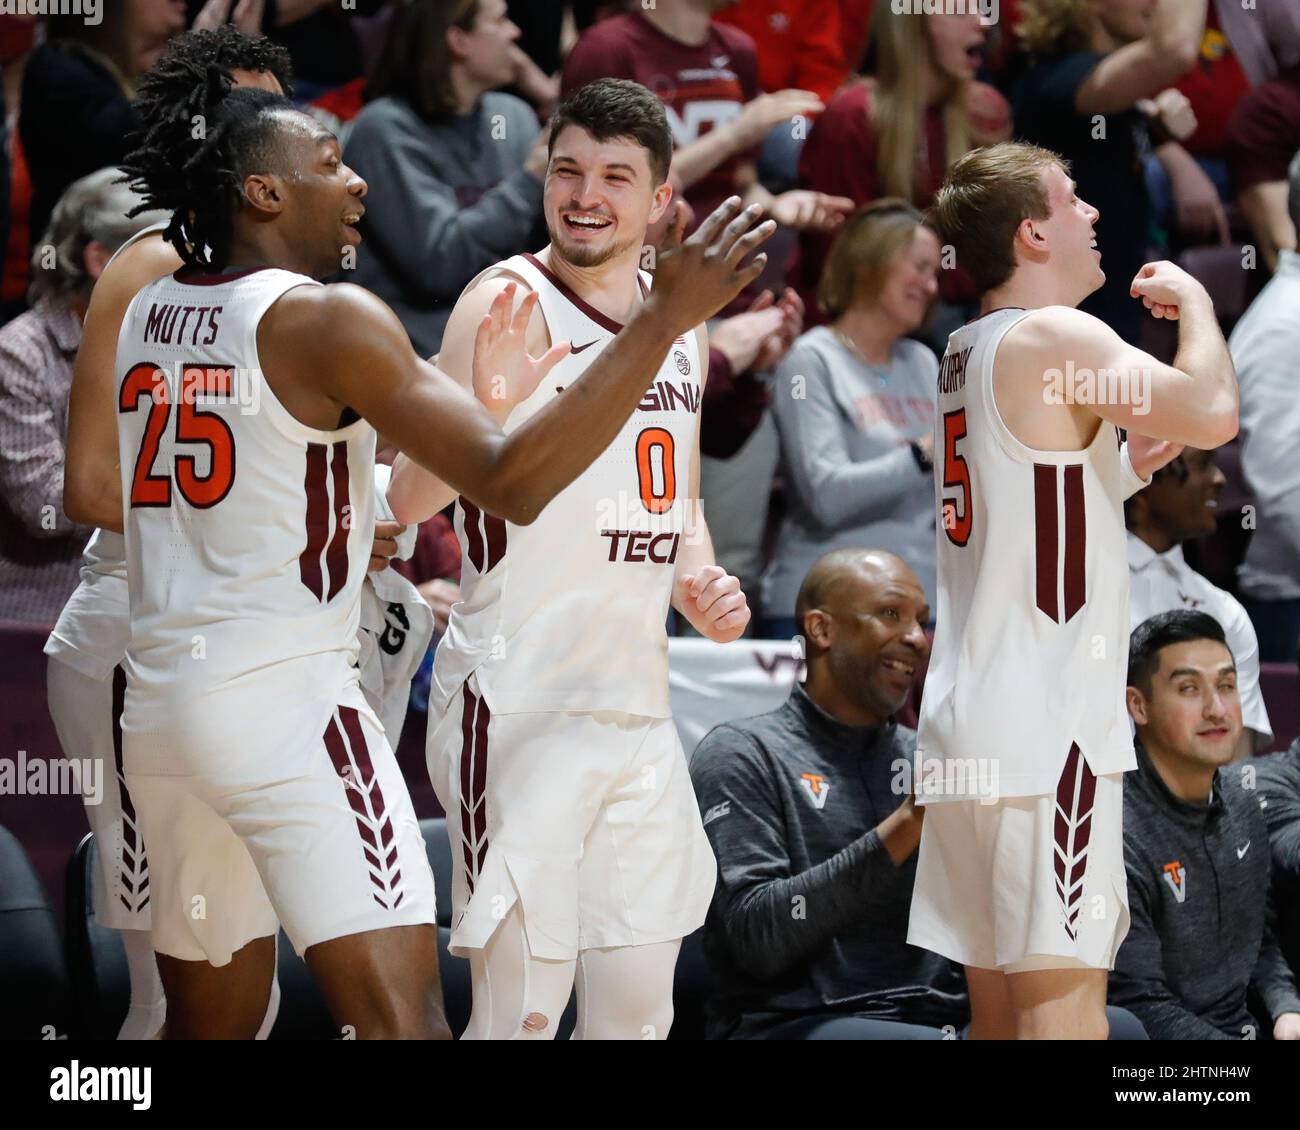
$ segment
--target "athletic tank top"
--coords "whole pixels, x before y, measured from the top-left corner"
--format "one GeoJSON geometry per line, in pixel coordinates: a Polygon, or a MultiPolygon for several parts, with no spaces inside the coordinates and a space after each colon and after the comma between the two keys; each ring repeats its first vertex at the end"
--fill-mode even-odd
{"type": "MultiPolygon", "coordinates": [[[[125,661],[128,680],[123,731],[184,736],[235,725],[256,726],[258,714],[294,712],[311,699],[310,724],[355,676],[359,598],[373,539],[375,433],[364,419],[330,432],[308,428],[281,405],[262,374],[255,337],[263,315],[288,289],[321,284],[286,270],[264,269],[221,275],[181,271],[145,287],[127,309],[117,354],[119,440],[124,502],[131,634],[125,661]]],[[[155,748],[165,762],[165,742],[155,748]]]]}
{"type": "Polygon", "coordinates": [[[935,455],[938,585],[935,634],[917,733],[922,785],[929,774],[937,789],[921,800],[969,799],[982,793],[972,774],[979,774],[1003,797],[1053,793],[1072,745],[1076,743],[1094,774],[1115,773],[1136,767],[1124,700],[1129,633],[1128,574],[1123,506],[1126,489],[1116,428],[1104,420],[1086,450],[1053,452],[1030,449],[1010,432],[994,403],[993,382],[997,352],[1004,335],[1031,312],[1007,309],[993,312],[952,333],[939,372],[935,455]]]}
{"type": "MultiPolygon", "coordinates": [[[[666,623],[678,554],[686,538],[691,459],[697,439],[701,392],[698,341],[693,333],[677,339],[641,401],[610,446],[527,527],[486,514],[464,497],[455,506],[455,527],[463,552],[461,594],[435,658],[434,688],[442,708],[471,672],[493,712],[612,710],[649,717],[669,717],[666,623]]],[[[537,292],[552,342],[571,341],[574,349],[531,396],[512,410],[503,430],[513,431],[577,380],[622,327],[586,303],[530,254],[509,259],[479,276],[508,272],[537,292]]],[[[649,276],[642,274],[642,290],[649,291],[649,276]]]]}

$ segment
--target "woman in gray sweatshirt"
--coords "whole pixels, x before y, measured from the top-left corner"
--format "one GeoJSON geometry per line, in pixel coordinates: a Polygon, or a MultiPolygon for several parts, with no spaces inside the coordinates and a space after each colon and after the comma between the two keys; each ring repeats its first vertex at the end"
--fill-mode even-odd
{"type": "Polygon", "coordinates": [[[923,326],[938,288],[941,242],[916,208],[900,199],[885,198],[868,205],[847,221],[830,253],[819,289],[818,302],[831,323],[802,335],[777,371],[771,406],[778,431],[788,507],[763,585],[763,630],[768,639],[795,635],[793,615],[797,590],[813,561],[830,550],[856,546],[889,550],[912,566],[932,602],[935,597],[935,530],[932,461],[938,360],[927,347],[904,336],[923,326]]]}

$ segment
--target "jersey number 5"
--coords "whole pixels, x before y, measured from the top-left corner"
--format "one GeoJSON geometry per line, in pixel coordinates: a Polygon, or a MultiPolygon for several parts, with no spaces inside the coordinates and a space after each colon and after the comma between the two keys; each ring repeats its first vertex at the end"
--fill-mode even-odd
{"type": "Polygon", "coordinates": [[[972,526],[972,497],[969,467],[965,457],[957,453],[957,443],[967,435],[966,412],[964,408],[944,414],[943,419],[944,431],[943,484],[945,488],[960,488],[961,500],[945,495],[942,500],[943,524],[948,539],[955,545],[962,547],[968,543],[972,526]]]}
{"type": "MultiPolygon", "coordinates": [[[[228,424],[216,413],[195,408],[195,397],[228,397],[231,393],[232,369],[191,365],[182,369],[180,402],[176,411],[175,442],[207,445],[210,455],[207,475],[198,475],[194,455],[175,455],[174,480],[183,498],[194,508],[205,509],[216,505],[230,492],[235,476],[235,439],[228,424]]],[[[129,504],[133,507],[169,507],[172,502],[173,475],[153,472],[160,442],[169,422],[172,406],[164,373],[153,363],[133,365],[121,385],[118,409],[123,413],[138,411],[141,400],[147,398],[151,405],[134,470],[129,504]]]]}

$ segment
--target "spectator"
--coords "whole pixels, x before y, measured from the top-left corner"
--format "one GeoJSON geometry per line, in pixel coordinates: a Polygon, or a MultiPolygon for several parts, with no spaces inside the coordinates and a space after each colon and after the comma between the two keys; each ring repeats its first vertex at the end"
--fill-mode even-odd
{"type": "Polygon", "coordinates": [[[77,584],[83,549],[93,530],[75,524],[64,515],[62,503],[68,400],[74,362],[92,286],[117,248],[137,231],[162,218],[157,212],[126,218],[140,198],[117,180],[121,172],[110,167],[75,182],[57,204],[51,223],[33,258],[32,308],[0,330],[0,620],[51,624],[77,584]]]}
{"type": "Polygon", "coordinates": [[[1273,902],[1278,914],[1276,933],[1280,947],[1293,975],[1300,979],[1300,735],[1287,750],[1254,761],[1260,805],[1268,827],[1272,859],[1273,902]]]}
{"type": "Polygon", "coordinates": [[[822,552],[857,545],[875,545],[910,561],[926,595],[935,593],[935,527],[932,464],[938,361],[927,347],[905,336],[922,326],[938,289],[940,240],[914,207],[902,200],[885,197],[853,216],[835,243],[821,282],[819,303],[830,324],[813,329],[800,338],[778,370],[773,399],[788,506],[763,587],[764,638],[788,638],[796,633],[795,600],[805,573],[822,552]]]}
{"type": "MultiPolygon", "coordinates": [[[[715,21],[739,28],[753,40],[757,48],[759,89],[770,94],[789,89],[805,90],[815,95],[823,104],[828,102],[851,74],[845,59],[840,20],[840,0],[735,0],[715,16],[715,21]]],[[[786,189],[797,185],[799,158],[808,123],[797,129],[784,122],[772,128],[764,140],[758,175],[764,185],[786,189]]]]}
{"type": "Polygon", "coordinates": [[[1280,251],[1297,249],[1297,228],[1288,210],[1287,166],[1300,149],[1300,63],[1257,88],[1241,101],[1229,122],[1228,158],[1238,205],[1247,220],[1268,270],[1276,271],[1280,251]]]}
{"type": "MultiPolygon", "coordinates": [[[[1293,455],[1300,443],[1300,403],[1295,394],[1294,368],[1300,347],[1300,253],[1282,249],[1275,274],[1241,318],[1228,341],[1238,375],[1240,391],[1241,463],[1246,483],[1257,505],[1253,532],[1239,576],[1242,599],[1259,636],[1261,661],[1286,662],[1294,655],[1300,633],[1300,467],[1293,455]]],[[[1292,223],[1300,229],[1300,152],[1289,167],[1289,213],[1292,223]]]]}
{"type": "MultiPolygon", "coordinates": [[[[809,188],[850,198],[858,206],[884,196],[899,197],[921,208],[929,207],[949,165],[970,148],[1010,138],[1010,114],[1006,100],[991,87],[973,80],[986,36],[977,15],[898,15],[888,3],[875,6],[872,18],[872,50],[876,60],[874,77],[849,87],[834,99],[814,127],[801,157],[801,181],[809,188]]],[[[829,236],[811,231],[801,239],[796,285],[811,308],[832,243],[829,236]]],[[[943,289],[946,303],[962,303],[975,296],[963,272],[946,272],[943,289]]],[[[940,329],[939,340],[965,317],[953,314],[940,329]]]]}
{"type": "Polygon", "coordinates": [[[1244,720],[1237,756],[1246,756],[1270,746],[1273,736],[1260,686],[1258,639],[1246,611],[1235,597],[1214,585],[1185,562],[1181,543],[1214,533],[1217,499],[1226,481],[1211,452],[1186,448],[1180,456],[1154,473],[1151,484],[1128,499],[1125,506],[1130,574],[1130,613],[1133,628],[1156,614],[1180,608],[1202,611],[1213,617],[1222,627],[1237,668],[1237,692],[1244,720]]]}
{"type": "Polygon", "coordinates": [[[1216,10],[1225,34],[1230,41],[1252,86],[1257,86],[1276,78],[1280,72],[1300,63],[1300,6],[1290,2],[1257,4],[1246,4],[1229,0],[1216,0],[1216,10]]]}
{"type": "Polygon", "coordinates": [[[718,861],[718,884],[704,929],[704,949],[717,980],[717,995],[708,1003],[708,1036],[715,1038],[940,1039],[939,1027],[964,1025],[969,1015],[960,969],[943,957],[906,945],[908,920],[923,813],[907,786],[916,733],[890,720],[911,691],[914,673],[928,655],[926,596],[907,564],[887,552],[843,549],[817,560],[802,585],[797,610],[807,642],[807,679],[777,711],[716,727],[703,739],[691,760],[691,774],[707,833],[718,861]]]}
{"type": "Polygon", "coordinates": [[[3,281],[0,285],[0,326],[26,310],[26,296],[30,274],[31,235],[28,227],[32,197],[32,185],[18,130],[22,83],[26,64],[34,48],[37,27],[36,16],[0,16],[0,67],[3,71],[4,119],[4,150],[0,157],[0,189],[4,194],[0,209],[5,221],[0,227],[3,237],[3,281]]]}
{"type": "Polygon", "coordinates": [[[1235,665],[1219,623],[1204,613],[1179,609],[1154,616],[1133,631],[1129,656],[1127,702],[1137,729],[1138,770],[1125,775],[1124,832],[1130,923],[1109,982],[1109,1000],[1136,1013],[1152,1039],[1251,1039],[1259,1025],[1247,1006],[1248,989],[1260,996],[1275,1039],[1300,1039],[1300,997],[1269,925],[1269,853],[1260,850],[1268,840],[1264,817],[1247,783],[1246,769],[1222,771],[1234,755],[1242,724],[1235,665]]]}
{"type": "Polygon", "coordinates": [[[823,109],[822,101],[807,91],[787,90],[761,96],[758,80],[758,63],[753,41],[740,30],[711,22],[711,14],[731,5],[735,0],[658,0],[653,7],[622,14],[596,24],[583,35],[566,60],[562,87],[564,95],[600,77],[630,78],[652,89],[666,104],[676,146],[671,175],[694,212],[694,222],[701,222],[730,195],[740,193],[748,204],[760,204],[780,225],[797,230],[835,230],[853,202],[810,191],[792,191],[773,196],[757,180],[757,146],[774,127],[823,109]]]}
{"type": "Polygon", "coordinates": [[[24,72],[19,130],[33,186],[30,227],[33,238],[46,230],[55,202],[73,181],[96,170],[118,164],[127,152],[127,137],[136,124],[131,105],[136,79],[157,61],[168,39],[185,28],[185,0],[120,0],[102,5],[102,21],[92,25],[79,15],[49,15],[47,41],[33,52],[24,72]]]}
{"type": "Polygon", "coordinates": [[[351,0],[345,5],[337,0],[185,0],[194,27],[213,26],[230,18],[238,23],[253,7],[262,9],[248,31],[258,29],[290,52],[295,80],[295,96],[310,101],[363,75],[363,55],[355,23],[356,19],[376,16],[388,6],[390,0],[351,0]],[[202,22],[200,16],[205,10],[213,22],[202,22]]]}
{"type": "MultiPolygon", "coordinates": [[[[1146,117],[1137,107],[1140,100],[1154,98],[1194,65],[1204,31],[1207,0],[1156,0],[1154,8],[1124,0],[1025,0],[1019,34],[1022,47],[1034,60],[1016,88],[1014,103],[1018,137],[1057,152],[1070,161],[1079,196],[1101,212],[1095,228],[1107,275],[1105,285],[1082,303],[1081,308],[1105,321],[1128,342],[1137,343],[1143,306],[1131,298],[1129,286],[1146,259],[1151,211],[1145,179],[1145,161],[1151,149],[1146,117]]],[[[1201,182],[1186,161],[1164,154],[1179,170],[1172,189],[1179,200],[1201,182]]]]}
{"type": "Polygon", "coordinates": [[[524,249],[541,214],[542,185],[549,157],[533,111],[521,100],[495,90],[513,79],[511,50],[519,32],[506,16],[505,0],[412,0],[395,17],[381,62],[367,89],[368,104],[355,120],[345,153],[347,162],[369,183],[363,245],[357,257],[355,281],[382,297],[400,317],[417,352],[426,357],[439,351],[444,327],[458,294],[481,270],[524,249]]]}

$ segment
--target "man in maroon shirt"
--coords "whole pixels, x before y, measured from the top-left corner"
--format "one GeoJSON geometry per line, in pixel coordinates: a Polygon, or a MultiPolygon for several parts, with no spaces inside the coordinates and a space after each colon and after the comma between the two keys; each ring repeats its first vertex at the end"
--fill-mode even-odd
{"type": "Polygon", "coordinates": [[[1297,232],[1288,212],[1287,169],[1300,147],[1300,63],[1279,74],[1276,79],[1263,83],[1239,102],[1228,126],[1228,159],[1239,206],[1250,223],[1269,271],[1276,270],[1279,250],[1296,250],[1297,232]]]}

